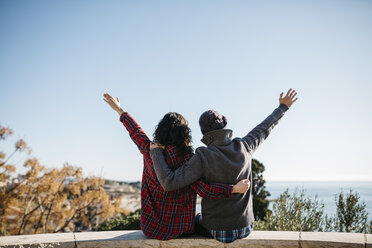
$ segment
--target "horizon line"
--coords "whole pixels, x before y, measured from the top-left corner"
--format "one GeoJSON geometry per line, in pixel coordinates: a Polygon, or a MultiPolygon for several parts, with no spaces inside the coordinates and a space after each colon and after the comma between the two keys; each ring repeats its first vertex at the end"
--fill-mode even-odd
{"type": "MultiPolygon", "coordinates": [[[[298,183],[305,182],[346,182],[350,183],[352,182],[356,182],[360,183],[361,182],[368,183],[372,183],[372,180],[342,180],[336,179],[338,180],[334,180],[330,179],[332,180],[264,180],[267,182],[300,182],[298,183]]],[[[104,178],[106,180],[116,181],[133,183],[134,182],[141,182],[141,180],[127,180],[129,181],[123,180],[118,180],[114,179],[104,178]]]]}

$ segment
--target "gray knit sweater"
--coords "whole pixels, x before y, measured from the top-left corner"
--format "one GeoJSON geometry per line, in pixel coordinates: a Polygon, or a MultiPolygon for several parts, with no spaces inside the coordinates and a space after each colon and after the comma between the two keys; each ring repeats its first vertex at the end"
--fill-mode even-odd
{"type": "Polygon", "coordinates": [[[212,131],[207,133],[203,136],[202,141],[207,147],[200,147],[196,149],[195,154],[185,165],[173,171],[168,167],[164,158],[162,149],[158,148],[150,150],[150,154],[153,161],[153,165],[159,181],[165,190],[170,191],[184,187],[192,183],[201,178],[210,183],[218,183],[235,184],[241,180],[248,178],[251,182],[251,186],[249,190],[246,194],[233,194],[231,198],[215,199],[202,198],[202,223],[204,227],[210,230],[230,230],[243,228],[254,222],[252,198],[252,188],[253,186],[251,165],[252,155],[262,142],[266,139],[273,128],[288,109],[287,105],[281,104],[267,118],[244,137],[232,139],[232,131],[228,129],[221,129],[212,131]]]}

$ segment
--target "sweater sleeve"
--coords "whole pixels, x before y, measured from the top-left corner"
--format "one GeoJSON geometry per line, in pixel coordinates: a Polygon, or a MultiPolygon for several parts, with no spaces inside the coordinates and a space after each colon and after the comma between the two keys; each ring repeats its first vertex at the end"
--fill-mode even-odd
{"type": "Polygon", "coordinates": [[[202,166],[201,162],[199,158],[196,153],[187,163],[173,171],[169,168],[164,157],[162,148],[156,148],[151,150],[150,151],[150,155],[152,159],[155,172],[159,181],[161,185],[166,191],[170,191],[182,188],[191,184],[197,180],[202,177],[202,166]]]}
{"type": "Polygon", "coordinates": [[[256,150],[268,136],[273,128],[277,125],[279,121],[287,110],[288,110],[288,107],[284,104],[280,104],[280,106],[273,111],[267,118],[258,125],[244,137],[242,139],[248,151],[252,154],[256,151],[256,150]]]}

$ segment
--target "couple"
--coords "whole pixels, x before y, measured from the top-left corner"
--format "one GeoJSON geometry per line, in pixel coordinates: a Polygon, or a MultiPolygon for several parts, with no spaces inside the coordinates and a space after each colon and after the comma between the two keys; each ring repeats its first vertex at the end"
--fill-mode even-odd
{"type": "Polygon", "coordinates": [[[267,137],[273,128],[292,104],[297,100],[295,91],[290,89],[285,96],[281,93],[279,99],[280,105],[267,118],[244,137],[232,139],[232,131],[225,128],[227,124],[226,117],[213,110],[206,111],[200,116],[199,123],[203,135],[202,142],[207,146],[197,148],[194,155],[191,145],[191,136],[187,121],[180,114],[173,112],[166,114],[157,126],[154,135],[154,144],[150,140],[133,118],[121,108],[119,98],[113,98],[108,93],[104,94],[105,100],[119,115],[121,121],[144,158],[144,163],[141,193],[141,228],[146,236],[161,240],[168,240],[186,234],[196,233],[228,243],[241,238],[247,237],[253,229],[254,222],[251,184],[252,179],[251,162],[253,153],[267,137]],[[196,194],[202,196],[202,215],[195,216],[196,194]]]}

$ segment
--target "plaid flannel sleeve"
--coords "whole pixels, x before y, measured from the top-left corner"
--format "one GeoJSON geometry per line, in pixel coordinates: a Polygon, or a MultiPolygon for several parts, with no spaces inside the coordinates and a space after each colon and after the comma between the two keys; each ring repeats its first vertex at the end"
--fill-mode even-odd
{"type": "Polygon", "coordinates": [[[202,197],[210,199],[218,199],[222,198],[231,197],[234,185],[228,184],[217,183],[209,184],[206,183],[201,180],[198,180],[190,186],[196,191],[196,193],[202,197]]]}
{"type": "Polygon", "coordinates": [[[149,152],[149,146],[151,142],[150,140],[139,125],[137,123],[127,112],[121,113],[120,120],[123,124],[129,133],[130,136],[133,141],[137,146],[139,150],[142,154],[148,154],[149,152]]]}

